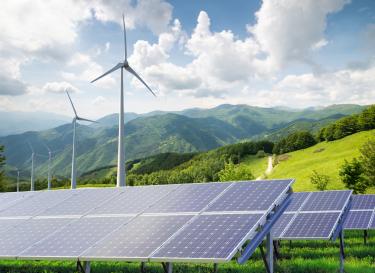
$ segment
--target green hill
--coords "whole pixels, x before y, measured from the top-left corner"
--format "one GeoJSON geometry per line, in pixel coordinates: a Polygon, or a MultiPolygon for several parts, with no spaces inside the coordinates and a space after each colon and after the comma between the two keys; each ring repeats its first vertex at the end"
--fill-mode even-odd
{"type": "MultiPolygon", "coordinates": [[[[294,190],[296,191],[317,190],[310,182],[310,176],[314,170],[327,175],[331,178],[331,182],[328,187],[328,189],[343,189],[344,186],[339,177],[339,169],[345,159],[350,160],[355,157],[359,156],[359,148],[369,139],[375,137],[375,130],[374,130],[357,133],[342,139],[330,142],[322,142],[309,148],[289,153],[288,154],[279,156],[280,160],[279,164],[274,169],[269,178],[295,178],[294,190]]],[[[375,189],[370,189],[369,192],[374,193],[375,189]]]]}

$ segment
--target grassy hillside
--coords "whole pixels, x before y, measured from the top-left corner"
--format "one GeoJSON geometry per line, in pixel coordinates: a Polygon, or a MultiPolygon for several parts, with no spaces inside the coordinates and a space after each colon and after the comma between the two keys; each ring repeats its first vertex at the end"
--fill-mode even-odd
{"type": "MultiPolygon", "coordinates": [[[[322,142],[310,148],[289,153],[286,155],[281,156],[282,161],[275,167],[269,178],[295,178],[294,190],[297,191],[316,190],[314,186],[310,182],[310,176],[313,170],[314,170],[327,175],[332,179],[327,189],[343,189],[344,186],[339,177],[339,169],[345,159],[350,160],[354,157],[359,156],[359,148],[369,139],[375,137],[375,130],[358,133],[333,142],[322,142]]],[[[370,192],[374,193],[375,189],[371,189],[370,192]]]]}

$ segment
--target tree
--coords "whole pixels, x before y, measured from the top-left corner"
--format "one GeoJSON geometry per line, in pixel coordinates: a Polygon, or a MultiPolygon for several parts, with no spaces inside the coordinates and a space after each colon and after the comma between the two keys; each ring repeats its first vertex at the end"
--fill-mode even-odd
{"type": "Polygon", "coordinates": [[[4,146],[2,145],[0,145],[0,192],[1,192],[5,191],[6,185],[4,176],[4,172],[3,167],[5,164],[5,159],[6,159],[4,155],[4,146]]]}
{"type": "Polygon", "coordinates": [[[310,175],[310,180],[311,184],[315,185],[315,186],[318,190],[322,191],[326,190],[328,185],[330,181],[330,180],[329,176],[323,174],[319,174],[316,170],[313,170],[313,172],[311,176],[310,175]]]}
{"type": "Polygon", "coordinates": [[[364,176],[364,171],[363,167],[361,163],[358,159],[354,158],[350,163],[346,159],[341,167],[339,173],[341,179],[346,186],[347,188],[352,189],[355,194],[361,193],[365,193],[367,188],[368,188],[368,181],[364,176]]]}
{"type": "Polygon", "coordinates": [[[360,150],[361,156],[360,155],[360,160],[362,164],[364,175],[369,187],[375,186],[375,140],[369,140],[364,144],[360,150]]]}
{"type": "Polygon", "coordinates": [[[362,128],[364,130],[368,130],[375,129],[375,105],[371,105],[362,112],[359,116],[359,124],[362,128]]]}
{"type": "Polygon", "coordinates": [[[281,154],[307,148],[316,144],[316,141],[314,137],[311,133],[303,131],[299,132],[295,132],[280,140],[274,147],[273,152],[277,154],[281,154]]]}
{"type": "Polygon", "coordinates": [[[226,163],[224,169],[223,169],[218,173],[220,181],[231,181],[248,180],[252,180],[255,178],[251,171],[246,167],[241,166],[237,166],[230,161],[229,163],[226,163]]]}

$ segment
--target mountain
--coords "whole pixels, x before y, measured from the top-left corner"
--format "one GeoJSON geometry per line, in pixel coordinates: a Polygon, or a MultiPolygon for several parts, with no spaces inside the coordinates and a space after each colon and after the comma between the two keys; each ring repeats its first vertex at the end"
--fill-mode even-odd
{"type": "MultiPolygon", "coordinates": [[[[312,109],[296,111],[268,108],[254,107],[246,105],[230,105],[226,104],[210,109],[190,109],[173,113],[163,112],[156,112],[144,114],[126,113],[128,121],[125,125],[125,139],[126,159],[131,160],[161,153],[173,152],[178,153],[190,153],[212,149],[223,145],[254,138],[260,139],[267,138],[274,140],[281,135],[303,128],[312,131],[347,114],[360,112],[364,107],[357,105],[333,106],[320,109],[312,109]]],[[[36,166],[36,176],[46,175],[48,165],[45,144],[55,151],[52,166],[53,174],[66,176],[70,174],[72,131],[72,127],[70,123],[49,130],[28,132],[20,134],[0,137],[0,144],[5,145],[5,155],[7,159],[7,169],[10,170],[18,167],[27,175],[30,168],[30,159],[31,151],[26,143],[30,141],[37,153],[36,166]]],[[[117,115],[113,114],[100,119],[100,126],[93,126],[79,125],[77,129],[77,160],[78,174],[102,167],[117,164],[117,136],[118,132],[117,115]]]]}
{"type": "Polygon", "coordinates": [[[37,131],[45,130],[51,128],[70,122],[71,118],[66,116],[51,113],[41,112],[10,112],[0,111],[0,136],[15,134],[19,134],[30,130],[37,131]]]}

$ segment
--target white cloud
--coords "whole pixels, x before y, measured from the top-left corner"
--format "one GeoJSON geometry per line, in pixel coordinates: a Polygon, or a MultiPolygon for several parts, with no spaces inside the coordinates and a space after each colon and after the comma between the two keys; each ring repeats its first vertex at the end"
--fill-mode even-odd
{"type": "Polygon", "coordinates": [[[15,96],[25,94],[27,90],[27,87],[22,81],[8,77],[0,75],[0,96],[3,95],[15,96]]]}
{"type": "Polygon", "coordinates": [[[58,94],[65,93],[65,90],[69,91],[70,93],[74,93],[78,92],[78,88],[67,82],[63,81],[64,82],[47,82],[42,88],[42,92],[47,93],[56,93],[58,94]]]}
{"type": "Polygon", "coordinates": [[[250,26],[248,30],[254,37],[259,44],[262,51],[266,54],[266,58],[258,61],[259,69],[263,69],[265,72],[276,71],[282,68],[287,64],[294,61],[311,63],[310,57],[311,49],[315,47],[324,45],[324,32],[326,28],[326,23],[327,15],[341,10],[345,4],[351,2],[348,0],[333,0],[329,1],[323,0],[286,0],[282,1],[276,0],[263,0],[260,10],[256,12],[257,22],[254,26],[250,26]]]}

